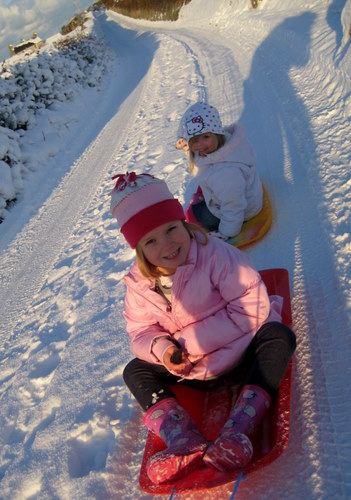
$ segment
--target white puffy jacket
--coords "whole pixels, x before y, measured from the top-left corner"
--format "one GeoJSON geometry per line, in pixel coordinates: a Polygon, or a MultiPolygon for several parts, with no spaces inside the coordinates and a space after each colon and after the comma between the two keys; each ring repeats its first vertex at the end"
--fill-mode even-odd
{"type": "Polygon", "coordinates": [[[243,222],[252,218],[262,209],[263,197],[262,184],[255,166],[256,156],[251,144],[247,140],[244,128],[237,123],[225,129],[226,133],[226,141],[224,145],[214,152],[204,157],[195,154],[195,167],[193,172],[202,190],[207,207],[213,214],[220,219],[219,232],[226,237],[231,237],[236,235],[240,232],[243,222]]]}

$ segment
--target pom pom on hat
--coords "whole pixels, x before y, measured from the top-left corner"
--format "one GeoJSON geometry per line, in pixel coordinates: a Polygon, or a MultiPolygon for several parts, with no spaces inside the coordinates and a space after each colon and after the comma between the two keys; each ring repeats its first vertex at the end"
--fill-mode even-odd
{"type": "Polygon", "coordinates": [[[165,182],[148,174],[137,174],[133,172],[127,174],[118,174],[111,179],[117,179],[115,187],[111,193],[111,213],[117,220],[123,234],[126,240],[132,248],[135,248],[140,239],[146,234],[161,225],[172,221],[185,219],[184,211],[178,200],[173,197],[165,182]]]}
{"type": "Polygon", "coordinates": [[[197,102],[188,108],[181,120],[178,130],[176,146],[177,149],[185,149],[183,140],[185,140],[187,144],[191,138],[208,132],[224,135],[225,133],[219,114],[216,108],[204,102],[197,102]]]}

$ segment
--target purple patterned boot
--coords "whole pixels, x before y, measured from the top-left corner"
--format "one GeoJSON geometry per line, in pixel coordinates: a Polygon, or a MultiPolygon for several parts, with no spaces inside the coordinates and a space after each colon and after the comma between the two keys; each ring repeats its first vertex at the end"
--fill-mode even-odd
{"type": "Polygon", "coordinates": [[[252,444],[248,436],[253,433],[255,429],[262,419],[271,405],[271,397],[261,387],[250,385],[246,385],[242,389],[240,394],[231,412],[227,421],[214,442],[208,449],[203,459],[205,463],[221,471],[229,471],[245,467],[251,460],[253,453],[253,449],[252,444]]]}
{"type": "Polygon", "coordinates": [[[143,418],[143,422],[148,429],[152,431],[162,439],[167,446],[166,450],[157,453],[149,459],[146,467],[148,476],[153,483],[158,484],[172,480],[179,479],[198,467],[202,463],[202,459],[207,447],[207,442],[200,432],[187,412],[180,406],[175,398],[167,398],[154,405],[148,409],[143,418]]]}

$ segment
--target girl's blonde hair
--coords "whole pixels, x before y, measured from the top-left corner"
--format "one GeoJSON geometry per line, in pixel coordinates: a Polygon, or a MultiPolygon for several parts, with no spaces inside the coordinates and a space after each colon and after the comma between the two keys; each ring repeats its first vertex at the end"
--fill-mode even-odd
{"type": "MultiPolygon", "coordinates": [[[[158,268],[151,264],[145,257],[140,245],[139,246],[139,242],[136,246],[136,251],[137,263],[140,271],[144,277],[149,278],[159,278],[162,274],[158,268]]],[[[206,230],[196,224],[190,223],[183,220],[181,222],[189,234],[191,238],[196,238],[196,233],[201,233],[202,237],[196,240],[203,245],[207,245],[208,241],[208,236],[206,230]]]]}
{"type": "MultiPolygon", "coordinates": [[[[194,160],[194,154],[191,150],[191,146],[192,142],[195,137],[192,137],[189,141],[188,145],[189,147],[188,155],[189,159],[189,167],[191,174],[194,169],[195,165],[194,160]]],[[[225,144],[225,135],[221,134],[215,134],[217,139],[217,150],[225,144]]]]}

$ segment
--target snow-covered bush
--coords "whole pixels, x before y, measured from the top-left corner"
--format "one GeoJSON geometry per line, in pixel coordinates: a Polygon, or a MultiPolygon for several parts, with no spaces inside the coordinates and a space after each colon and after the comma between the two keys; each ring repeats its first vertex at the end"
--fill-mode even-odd
{"type": "Polygon", "coordinates": [[[2,220],[6,212],[6,208],[9,203],[15,200],[16,194],[20,191],[23,186],[22,176],[26,170],[25,166],[21,163],[21,153],[19,145],[20,138],[20,134],[9,129],[8,128],[0,127],[0,220],[2,220]]]}
{"type": "Polygon", "coordinates": [[[100,84],[104,73],[108,71],[108,48],[92,29],[88,30],[80,28],[66,36],[57,35],[53,43],[47,43],[36,53],[23,55],[19,54],[3,62],[0,67],[0,223],[6,214],[6,207],[15,200],[22,188],[23,180],[23,174],[28,170],[21,155],[21,145],[25,139],[26,131],[35,127],[37,123],[36,118],[43,109],[57,110],[60,103],[73,100],[78,88],[94,87],[100,84]]]}

